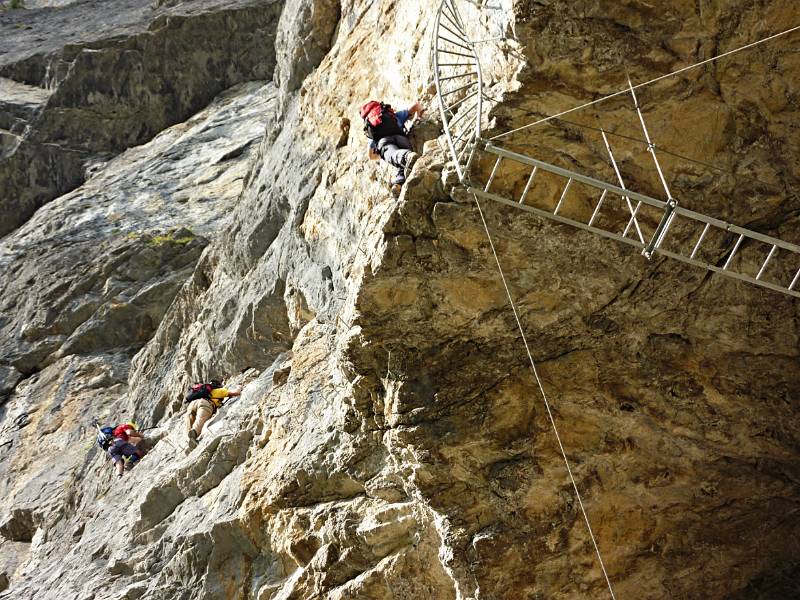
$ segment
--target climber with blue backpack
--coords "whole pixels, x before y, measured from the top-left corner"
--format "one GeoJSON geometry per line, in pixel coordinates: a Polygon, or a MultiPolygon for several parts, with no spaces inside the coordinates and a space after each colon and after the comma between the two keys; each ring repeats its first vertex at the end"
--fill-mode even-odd
{"type": "Polygon", "coordinates": [[[370,160],[375,160],[379,158],[398,169],[393,183],[396,192],[409,175],[418,155],[413,151],[406,128],[406,124],[411,118],[424,116],[424,110],[420,102],[415,102],[408,109],[396,111],[388,104],[372,100],[361,107],[360,115],[364,122],[364,132],[370,140],[368,147],[368,155],[370,160]]]}
{"type": "Polygon", "coordinates": [[[206,422],[213,417],[227,398],[241,395],[241,390],[230,390],[224,387],[221,380],[212,379],[207,383],[196,383],[191,386],[184,400],[189,405],[186,417],[186,423],[188,442],[187,454],[197,446],[198,439],[206,422]]]}
{"type": "Polygon", "coordinates": [[[118,478],[122,478],[125,471],[132,469],[145,453],[139,447],[144,438],[133,423],[124,423],[114,427],[109,426],[101,427],[95,419],[94,424],[98,431],[97,442],[101,449],[107,452],[111,459],[118,478]]]}

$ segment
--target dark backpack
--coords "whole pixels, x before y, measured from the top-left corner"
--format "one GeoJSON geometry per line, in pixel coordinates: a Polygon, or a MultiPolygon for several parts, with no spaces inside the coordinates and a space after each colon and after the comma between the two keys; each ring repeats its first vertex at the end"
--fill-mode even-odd
{"type": "Polygon", "coordinates": [[[113,432],[114,428],[110,426],[107,426],[99,429],[97,437],[97,442],[101,449],[105,451],[110,447],[114,440],[113,432]]]}
{"type": "Polygon", "coordinates": [[[222,382],[218,380],[212,380],[208,383],[196,383],[191,386],[185,398],[184,403],[188,403],[194,400],[201,399],[211,399],[211,393],[213,389],[222,388],[222,382]]]}
{"type": "Polygon", "coordinates": [[[210,399],[213,386],[209,383],[195,383],[190,388],[185,398],[184,403],[188,403],[198,399],[210,399]]]}
{"type": "Polygon", "coordinates": [[[364,131],[367,137],[376,142],[385,137],[396,135],[405,135],[406,133],[397,121],[396,114],[390,105],[375,101],[370,101],[361,108],[360,114],[364,122],[364,131]]]}

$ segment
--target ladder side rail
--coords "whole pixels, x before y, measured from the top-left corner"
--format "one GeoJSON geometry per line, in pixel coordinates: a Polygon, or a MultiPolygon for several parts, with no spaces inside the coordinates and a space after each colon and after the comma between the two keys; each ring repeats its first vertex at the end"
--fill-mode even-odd
{"type": "MultiPolygon", "coordinates": [[[[482,116],[483,77],[479,58],[476,50],[473,44],[468,42],[470,46],[470,50],[472,54],[472,60],[474,60],[475,71],[477,72],[477,82],[472,82],[477,84],[477,117],[475,127],[475,139],[480,139],[481,134],[482,116]]],[[[452,11],[458,25],[458,29],[463,33],[463,37],[467,40],[469,39],[466,29],[463,24],[464,22],[457,8],[453,2],[452,6],[448,6],[452,11]]],[[[465,176],[470,167],[474,154],[474,148],[467,159],[465,167],[465,176]]],[[[447,4],[446,0],[443,5],[447,4]]]]}
{"type": "MultiPolygon", "coordinates": [[[[443,127],[447,142],[453,156],[457,156],[455,145],[448,125],[448,121],[446,111],[447,109],[441,95],[442,89],[442,84],[439,79],[440,67],[439,68],[438,56],[440,49],[438,41],[441,16],[444,10],[445,2],[443,2],[435,15],[433,36],[434,40],[433,44],[434,48],[432,52],[434,79],[442,122],[446,125],[443,127]]],[[[457,160],[455,166],[457,176],[460,180],[464,180],[464,175],[457,160]]],[[[450,109],[451,114],[454,112],[450,109]]]]}
{"type": "Polygon", "coordinates": [[[508,206],[568,225],[611,239],[642,249],[645,246],[637,240],[629,238],[624,238],[618,234],[598,227],[590,226],[585,223],[528,205],[521,205],[514,201],[490,192],[485,192],[479,188],[474,188],[468,185],[466,191],[477,196],[508,206]]]}
{"type": "Polygon", "coordinates": [[[434,76],[437,98],[449,150],[455,164],[456,174],[460,182],[465,182],[475,154],[474,139],[479,139],[482,125],[482,96],[483,82],[480,63],[474,44],[470,41],[460,14],[454,3],[449,0],[444,0],[440,4],[435,16],[434,22],[432,51],[434,76]],[[444,82],[469,78],[469,83],[449,90],[444,87],[444,82]],[[455,116],[455,108],[463,103],[475,98],[464,115],[455,116]],[[465,73],[441,70],[444,65],[457,69],[463,66],[471,72],[465,73]],[[453,102],[448,102],[447,98],[464,91],[466,96],[453,102]],[[459,134],[453,129],[456,122],[467,127],[459,134]],[[462,139],[465,146],[459,147],[462,139]]]}
{"type": "MultiPolygon", "coordinates": [[[[619,187],[594,178],[507,150],[489,143],[485,148],[487,152],[505,157],[527,165],[540,167],[539,169],[559,175],[567,179],[571,178],[577,181],[598,189],[605,190],[622,197],[627,196],[634,200],[641,201],[645,204],[653,207],[662,209],[666,208],[667,203],[631,190],[626,190],[619,187]]],[[[688,219],[702,222],[732,233],[742,234],[746,237],[800,254],[800,246],[763,234],[734,225],[723,220],[708,216],[680,206],[676,206],[673,212],[688,219]]]]}
{"type": "Polygon", "coordinates": [[[490,153],[502,156],[532,166],[536,166],[540,169],[563,177],[567,180],[571,178],[576,181],[601,190],[605,190],[622,197],[626,196],[650,206],[661,209],[666,208],[666,203],[662,201],[631,190],[626,190],[619,187],[579,173],[553,165],[549,163],[498,147],[492,144],[487,144],[485,150],[490,153]]]}
{"type": "Polygon", "coordinates": [[[786,294],[792,296],[800,298],[800,291],[791,290],[791,287],[787,287],[772,283],[744,274],[735,271],[727,270],[721,267],[696,259],[691,259],[681,254],[666,250],[661,249],[657,252],[667,257],[675,259],[681,262],[703,268],[720,274],[724,276],[739,280],[786,294]]]}
{"type": "MultiPolygon", "coordinates": [[[[503,205],[534,214],[541,217],[571,226],[642,249],[644,245],[635,239],[624,238],[618,234],[602,229],[528,205],[521,205],[514,201],[492,193],[467,186],[467,192],[503,205]]],[[[667,257],[735,279],[795,297],[800,298],[800,292],[780,285],[757,279],[751,276],[725,269],[698,259],[691,259],[684,255],[660,248],[659,253],[667,257]]],[[[793,283],[800,279],[800,270],[798,272],[793,283]]]]}
{"type": "Polygon", "coordinates": [[[679,206],[673,210],[677,214],[686,217],[690,219],[705,223],[731,233],[743,235],[748,238],[770,245],[775,245],[783,249],[800,254],[800,246],[765,234],[763,234],[734,225],[723,220],[707,216],[679,206]]]}

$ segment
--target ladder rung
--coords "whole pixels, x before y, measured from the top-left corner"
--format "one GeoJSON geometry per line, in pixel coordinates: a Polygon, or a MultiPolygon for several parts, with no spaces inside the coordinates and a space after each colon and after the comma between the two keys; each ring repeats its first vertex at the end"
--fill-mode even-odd
{"type": "MultiPolygon", "coordinates": [[[[469,153],[467,168],[476,155],[478,148],[482,148],[489,154],[495,154],[496,160],[484,189],[474,189],[463,179],[469,191],[503,204],[591,232],[642,249],[645,256],[650,259],[656,251],[664,256],[742,281],[799,298],[800,294],[796,289],[800,284],[800,267],[796,270],[788,287],[783,283],[769,281],[768,270],[773,261],[781,262],[782,272],[785,263],[779,250],[787,250],[800,257],[800,245],[736,226],[721,220],[676,206],[672,199],[667,203],[633,191],[496,146],[491,143],[476,143],[476,139],[471,139],[455,158],[457,167],[461,164],[460,155],[469,153]],[[637,239],[624,237],[614,232],[618,230],[616,226],[609,228],[595,227],[608,192],[654,208],[665,210],[648,246],[637,239]],[[574,181],[602,191],[588,224],[560,215],[571,185],[574,181]],[[566,184],[553,211],[539,209],[524,202],[532,189],[536,174],[542,171],[560,176],[566,184]],[[498,176],[501,158],[507,158],[515,164],[528,165],[531,170],[519,199],[510,196],[505,198],[489,191],[498,176]],[[670,250],[666,240],[678,215],[693,223],[699,223],[703,225],[690,254],[670,250]],[[698,256],[712,226],[722,232],[730,250],[723,266],[709,263],[698,256]],[[733,263],[745,239],[764,243],[768,250],[756,273],[745,274],[741,265],[733,263]],[[732,245],[728,233],[736,237],[732,245]]],[[[630,204],[628,217],[635,217],[639,208],[630,204]]],[[[632,227],[634,223],[630,221],[628,227],[632,227]]]]}
{"type": "Polygon", "coordinates": [[[455,14],[454,9],[450,7],[445,3],[442,6],[449,9],[450,15],[448,15],[443,9],[442,13],[451,23],[456,28],[460,29],[462,26],[455,22],[458,20],[455,14]]]}
{"type": "Polygon", "coordinates": [[[570,178],[567,183],[555,208],[553,212],[554,215],[557,214],[560,209],[573,180],[570,178]]]}
{"type": "Polygon", "coordinates": [[[470,147],[470,140],[469,138],[464,140],[464,146],[458,153],[457,160],[459,161],[462,159],[466,152],[470,147]]]}
{"type": "Polygon", "coordinates": [[[635,223],[635,228],[641,242],[644,243],[644,237],[638,223],[636,219],[638,212],[642,205],[641,201],[638,202],[635,208],[631,211],[630,200],[627,196],[625,198],[628,204],[629,211],[631,212],[631,216],[622,234],[623,237],[626,237],[631,225],[635,223]]]}
{"type": "Polygon", "coordinates": [[[441,48],[437,46],[436,50],[443,53],[458,56],[469,58],[474,60],[475,59],[474,55],[469,55],[452,51],[444,49],[441,48]]]}
{"type": "Polygon", "coordinates": [[[526,184],[518,204],[523,204],[526,196],[530,189],[537,171],[538,167],[534,166],[530,176],[526,184]]]}
{"type": "Polygon", "coordinates": [[[492,170],[490,176],[484,189],[484,192],[488,192],[497,171],[499,165],[503,157],[498,157],[492,170]]]}
{"type": "Polygon", "coordinates": [[[607,190],[603,190],[600,198],[598,202],[588,223],[588,226],[591,227],[598,214],[608,192],[607,190]]]}
{"type": "Polygon", "coordinates": [[[440,95],[443,97],[448,96],[468,88],[474,85],[478,82],[470,82],[470,83],[440,95]]]}
{"type": "Polygon", "coordinates": [[[455,41],[443,36],[440,34],[438,39],[447,43],[453,44],[453,45],[461,48],[465,50],[471,51],[473,49],[472,48],[468,46],[455,41]]]}
{"type": "Polygon", "coordinates": [[[756,276],[756,280],[760,280],[761,277],[768,263],[777,249],[777,245],[773,245],[770,251],[761,267],[756,276]]]}
{"type": "Polygon", "coordinates": [[[454,140],[454,144],[459,141],[463,139],[466,135],[470,135],[475,132],[472,128],[477,121],[477,116],[473,115],[472,121],[469,121],[469,126],[465,128],[463,132],[454,140]]]}
{"type": "Polygon", "coordinates": [[[439,80],[441,81],[445,81],[464,77],[471,76],[477,76],[477,72],[468,72],[470,73],[459,74],[451,76],[444,77],[440,77],[439,80]]]}
{"type": "Polygon", "coordinates": [[[447,107],[452,113],[452,109],[453,109],[476,95],[477,95],[478,91],[476,90],[477,91],[473,92],[460,100],[447,107]]]}
{"type": "Polygon", "coordinates": [[[696,254],[697,253],[704,238],[710,227],[710,223],[706,223],[704,228],[690,256],[690,259],[694,259],[696,254]]]}
{"type": "Polygon", "coordinates": [[[800,277],[800,270],[799,268],[788,288],[791,291],[794,287],[797,282],[799,277],[800,277]]]}
{"type": "MultiPolygon", "coordinates": [[[[453,35],[458,39],[464,42],[468,42],[468,40],[466,36],[456,32],[451,29],[444,24],[440,22],[440,27],[441,27],[453,35]]],[[[440,37],[441,39],[441,34],[440,37]]]]}
{"type": "Polygon", "coordinates": [[[477,108],[477,102],[470,107],[466,110],[462,111],[462,113],[454,118],[449,124],[452,130],[458,122],[462,120],[466,116],[468,115],[473,117],[473,121],[475,120],[474,115],[470,112],[476,108],[477,108]]]}
{"type": "Polygon", "coordinates": [[[744,238],[744,234],[740,234],[740,235],[731,253],[724,266],[723,265],[723,270],[727,270],[727,269],[738,249],[741,243],[744,238]]]}

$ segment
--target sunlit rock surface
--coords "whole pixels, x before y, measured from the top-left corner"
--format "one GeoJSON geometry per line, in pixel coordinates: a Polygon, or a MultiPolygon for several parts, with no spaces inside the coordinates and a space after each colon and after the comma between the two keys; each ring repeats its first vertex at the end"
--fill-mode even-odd
{"type": "MultiPolygon", "coordinates": [[[[609,596],[473,199],[455,190],[435,121],[420,125],[415,143],[424,153],[399,198],[390,196],[388,166],[368,162],[357,109],[368,98],[385,98],[399,107],[419,97],[433,108],[429,34],[434,7],[426,3],[292,1],[282,6],[253,2],[251,11],[272,11],[274,84],[250,83],[228,89],[192,117],[115,156],[93,155],[85,184],[47,204],[1,240],[0,263],[4,283],[0,369],[0,584],[12,598],[473,599],[593,598],[609,596]],[[181,398],[189,381],[216,376],[245,389],[207,425],[198,448],[186,455],[181,398]],[[94,442],[93,415],[105,422],[134,418],[148,430],[151,452],[119,482],[94,442]]],[[[796,301],[659,257],[649,263],[628,247],[500,206],[482,206],[617,598],[789,599],[798,593],[798,399],[800,395],[796,301]]],[[[502,6],[509,40],[481,51],[493,102],[490,136],[623,87],[627,73],[640,82],[791,26],[799,16],[794,4],[665,5],[520,2],[502,6]]],[[[692,208],[796,243],[798,204],[797,100],[800,66],[789,37],[642,91],[643,111],[659,148],[715,166],[715,170],[665,154],[662,162],[676,197],[692,208]]],[[[614,173],[594,126],[635,138],[641,134],[627,97],[617,104],[505,139],[506,146],[614,182],[614,173]]],[[[616,140],[615,147],[627,186],[661,198],[657,175],[641,144],[616,140]]],[[[2,119],[26,121],[50,100],[20,78],[2,89],[2,119]]],[[[184,1],[146,10],[203,11],[223,20],[231,6],[184,1]]],[[[552,206],[559,191],[545,181],[530,201],[552,206]]],[[[520,189],[527,174],[507,172],[498,189],[520,189]]],[[[484,178],[492,163],[480,156],[473,177],[484,178]]],[[[743,248],[741,261],[758,266],[755,250],[743,248]]],[[[135,31],[121,31],[116,43],[137,39],[135,31]]]]}

